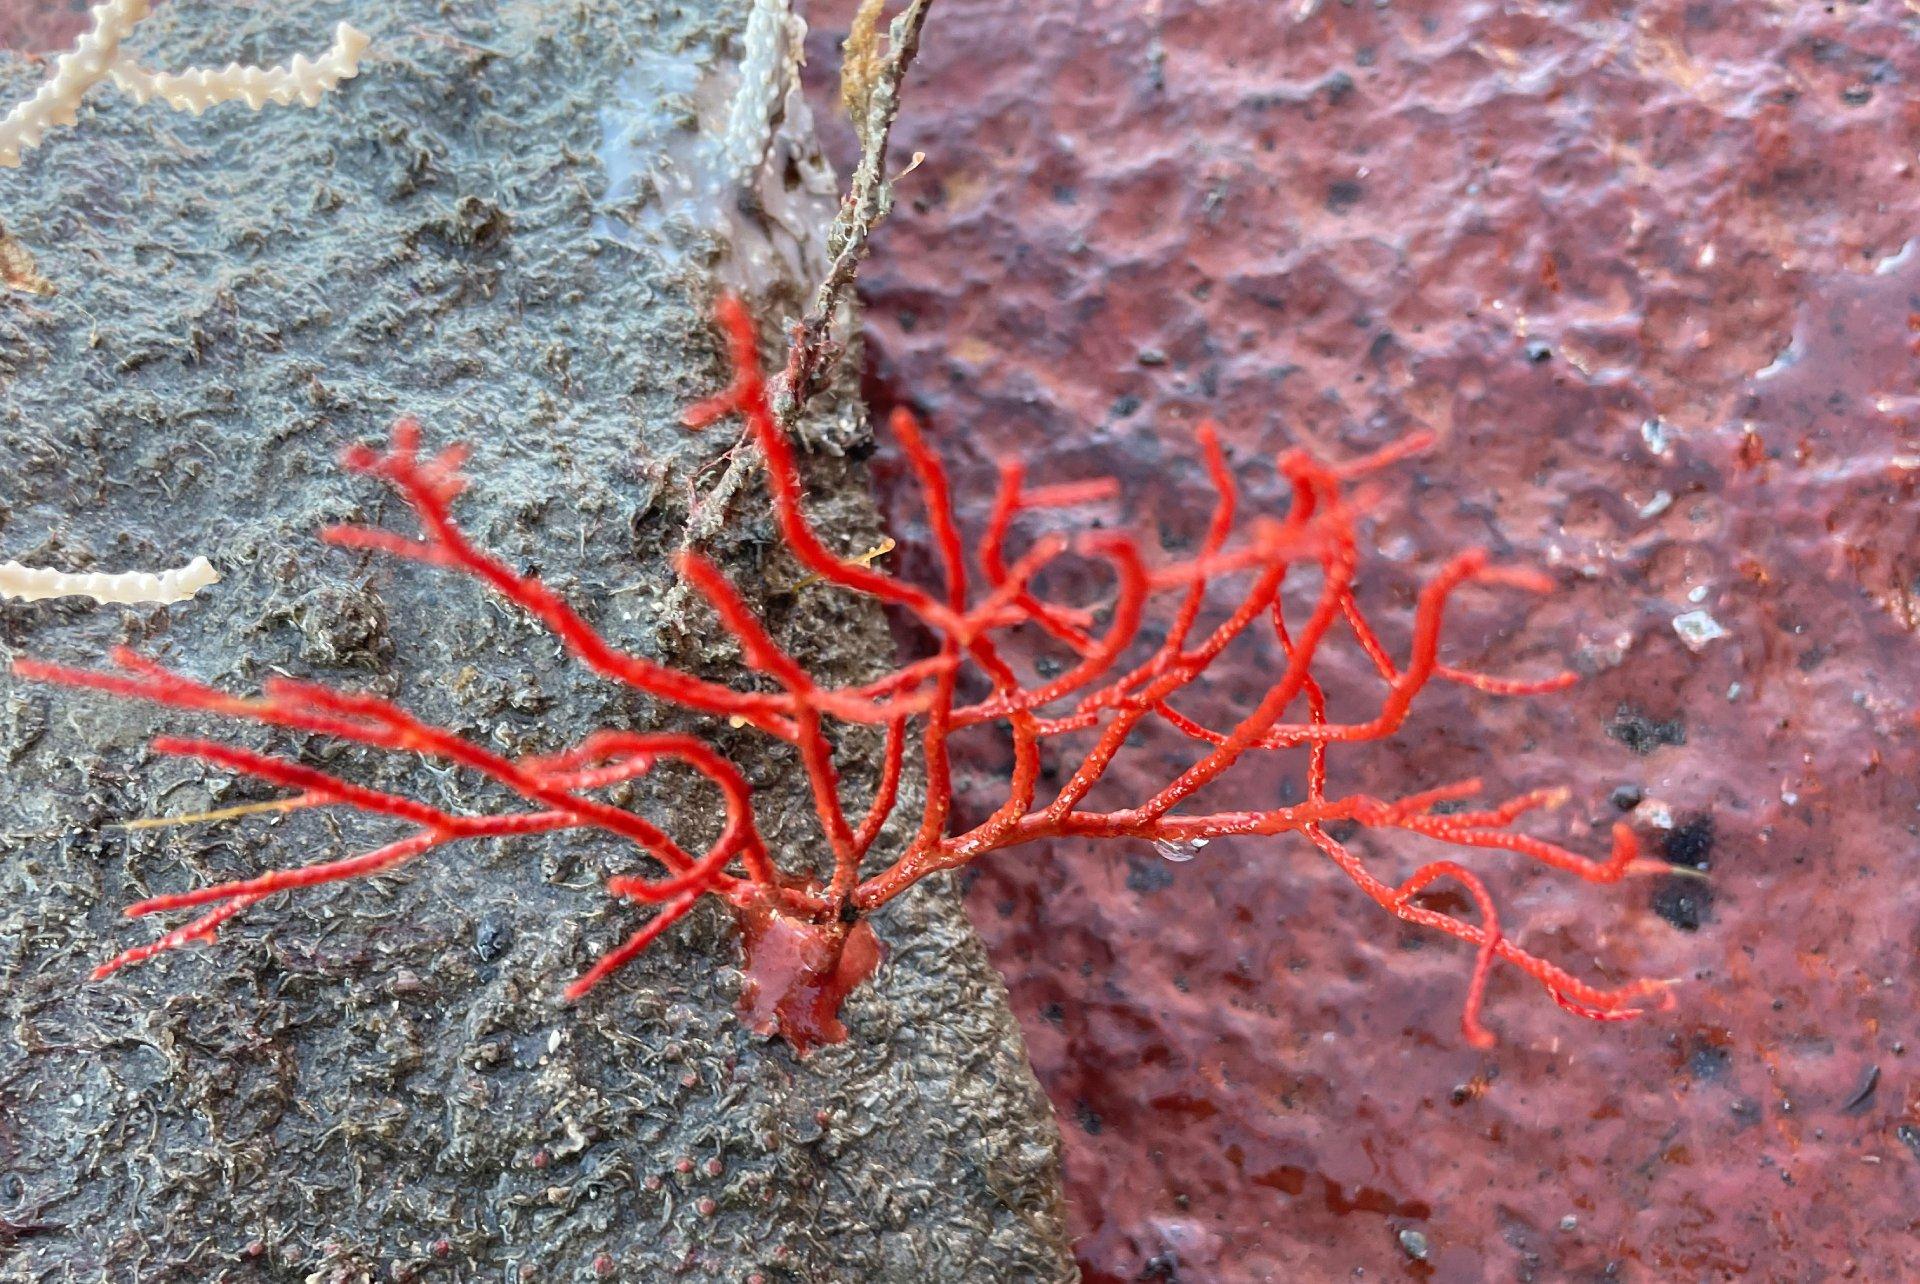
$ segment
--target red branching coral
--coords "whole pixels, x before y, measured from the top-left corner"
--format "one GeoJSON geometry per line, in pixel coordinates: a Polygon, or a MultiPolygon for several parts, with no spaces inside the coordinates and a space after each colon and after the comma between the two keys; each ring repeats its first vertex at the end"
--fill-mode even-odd
{"type": "Polygon", "coordinates": [[[1327,793],[1329,748],[1394,734],[1420,691],[1437,678],[1496,695],[1532,695],[1568,686],[1573,675],[1513,681],[1456,669],[1438,660],[1442,617],[1452,594],[1471,583],[1544,593],[1543,576],[1494,566],[1476,549],[1454,556],[1418,596],[1406,660],[1396,661],[1362,614],[1352,591],[1359,553],[1350,483],[1428,444],[1415,437],[1371,458],[1333,467],[1291,450],[1277,460],[1293,496],[1284,518],[1257,518],[1236,541],[1236,488],[1213,427],[1198,433],[1218,500],[1203,546],[1188,560],[1152,567],[1134,536],[1106,531],[1035,537],[1016,557],[1007,546],[1016,520],[1036,510],[1075,508],[1112,497],[1111,481],[1034,487],[1013,460],[1001,463],[998,497],[973,558],[984,584],[974,592],[942,465],[908,413],[890,424],[920,485],[944,584],[932,592],[838,555],[807,519],[795,449],[775,421],[745,309],[723,300],[718,317],[731,347],[732,385],[686,414],[692,428],[740,414],[763,455],[775,519],[788,550],[819,581],[874,598],[920,621],[939,642],[934,653],[859,687],[823,687],[769,635],[730,580],[696,553],[681,554],[678,572],[706,598],[750,667],[778,690],[745,691],[644,659],[616,647],[550,589],[473,545],[450,514],[462,487],[460,448],[423,458],[416,422],[398,421],[388,450],[351,449],[345,466],[391,485],[414,511],[419,535],[348,525],[324,531],[326,541],[453,569],[480,580],[539,620],[593,671],[671,705],[749,725],[792,746],[808,778],[831,870],[782,870],[759,834],[750,788],[735,767],[694,735],[600,731],[558,755],[507,757],[421,720],[385,699],[275,678],[257,699],[232,696],[120,650],[112,673],[19,660],[21,676],[250,720],[438,760],[491,778],[525,800],[521,811],[460,815],[230,744],[162,737],[155,750],[192,757],[298,791],[287,806],[339,806],[396,818],[409,832],[372,852],[149,899],[128,907],[130,916],[195,908],[201,916],[97,968],[96,977],[213,934],[229,919],[274,893],[394,870],[456,840],[590,827],[631,842],[661,873],[612,878],[609,892],[657,908],[643,926],[566,989],[575,1000],[636,956],[709,894],[731,907],[743,938],[746,1017],[761,1032],[781,1031],[799,1050],[845,1038],[838,1009],[880,960],[868,917],[922,878],[1012,845],[1061,836],[1124,837],[1188,845],[1229,835],[1303,834],[1391,915],[1465,941],[1476,950],[1462,1024],[1470,1042],[1491,1043],[1480,1014],[1491,968],[1503,960],[1534,979],[1564,1008],[1592,1019],[1624,1019],[1669,996],[1658,980],[1602,989],[1519,947],[1506,933],[1482,876],[1454,859],[1424,864],[1396,883],[1375,876],[1332,831],[1345,825],[1400,830],[1462,848],[1498,849],[1604,885],[1636,867],[1636,840],[1616,825],[1609,858],[1595,861],[1511,828],[1525,813],[1563,801],[1565,790],[1537,790],[1493,807],[1461,809],[1480,784],[1468,780],[1393,799],[1327,793]],[[594,796],[668,758],[684,762],[719,789],[727,811],[719,837],[697,855],[637,813],[594,796]],[[1233,641],[1270,627],[1283,664],[1264,697],[1224,732],[1205,727],[1171,704],[1233,641]],[[1155,719],[1197,742],[1194,762],[1152,796],[1121,810],[1089,810],[1086,799],[1138,727],[1155,719]],[[1014,757],[1004,802],[976,826],[952,833],[949,741],[956,731],[1004,723],[1014,757]],[[1183,805],[1250,754],[1305,750],[1305,800],[1269,810],[1196,813],[1183,805]],[[1376,668],[1386,693],[1371,718],[1334,723],[1312,663],[1342,625],[1376,668]],[[884,764],[864,815],[849,816],[829,731],[830,721],[884,728],[884,764]],[[1068,556],[1108,567],[1116,587],[1103,613],[1044,600],[1035,584],[1044,570],[1068,556]],[[910,739],[924,760],[925,804],[913,837],[872,874],[867,859],[895,805],[910,739]],[[1039,628],[1070,656],[1059,675],[1025,684],[997,647],[996,636],[1015,628],[1039,628]],[[1041,800],[1042,743],[1063,736],[1090,744],[1062,788],[1041,800]],[[1462,886],[1478,912],[1472,922],[1423,904],[1420,893],[1442,879],[1462,886]],[[1318,580],[1310,610],[1294,625],[1286,620],[1281,591],[1296,569],[1318,580]],[[1150,605],[1173,603],[1162,641],[1128,666],[1150,605]],[[1210,631],[1198,631],[1216,583],[1241,584],[1210,631]],[[985,678],[985,698],[961,703],[963,669],[985,678]]]}

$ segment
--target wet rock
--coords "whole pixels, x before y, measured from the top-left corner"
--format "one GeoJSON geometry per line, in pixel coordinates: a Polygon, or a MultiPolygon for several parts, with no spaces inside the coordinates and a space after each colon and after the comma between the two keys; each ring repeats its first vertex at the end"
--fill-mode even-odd
{"type": "MultiPolygon", "coordinates": [[[[1616,1027],[1581,1023],[1497,971],[1487,1010],[1505,1072],[1485,1096],[1452,1110],[1445,1087],[1466,1078],[1456,1009],[1470,950],[1438,941],[1417,952],[1304,843],[1246,841],[1178,870],[1178,886],[1146,898],[1127,888],[1125,856],[1091,840],[985,862],[971,894],[1057,1101],[1097,1101],[1103,1132],[1065,1128],[1079,1251],[1090,1276],[1124,1281],[1161,1262],[1194,1279],[1403,1279],[1411,1265],[1377,1217],[1260,1184],[1283,1167],[1415,1193],[1447,1211],[1434,1278],[1661,1279],[1713,1271],[1825,1279],[1844,1244],[1860,1279],[1919,1279],[1905,1143],[1867,1117],[1843,1135],[1827,1110],[1781,1116],[1720,1092],[1674,1093],[1669,1036],[1711,1018],[1809,1100],[1838,1101],[1920,1002],[1911,889],[1920,774],[1913,669],[1920,610],[1913,298],[1920,295],[1911,86],[1920,80],[1912,13],[1899,5],[1720,6],[1685,0],[1594,6],[1173,3],[1089,30],[1074,4],[976,0],[940,13],[915,73],[943,110],[903,121],[901,147],[928,152],[916,208],[862,273],[871,383],[968,447],[953,469],[974,530],[1005,455],[1039,481],[1119,474],[1127,496],[1115,519],[1202,530],[1212,497],[1190,455],[1194,423],[1221,421],[1248,514],[1285,507],[1270,460],[1293,445],[1348,458],[1418,426],[1440,435],[1434,452],[1379,476],[1374,539],[1403,559],[1408,582],[1369,581],[1375,600],[1409,602],[1416,580],[1468,544],[1555,574],[1556,592],[1521,604],[1491,593],[1448,622],[1443,655],[1503,672],[1584,669],[1581,684],[1545,701],[1450,700],[1384,758],[1334,757],[1339,786],[1379,795],[1480,775],[1491,792],[1566,783],[1569,807],[1530,830],[1603,852],[1611,788],[1629,777],[1675,816],[1716,815],[1713,900],[1698,931],[1679,931],[1647,907],[1662,882],[1636,876],[1610,890],[1477,859],[1515,937],[1564,945],[1584,980],[1680,976],[1675,1012],[1616,1027]],[[1692,654],[1671,627],[1698,586],[1726,637],[1692,654]],[[1179,1196],[1232,1246],[1213,1259],[1182,1238],[1179,1196]],[[1794,1154],[1797,1188],[1755,1177],[1765,1154],[1794,1154]],[[1689,1162],[1648,1162],[1666,1129],[1680,1128],[1689,1162]],[[1363,183],[1364,197],[1336,214],[1325,199],[1335,181],[1363,183]],[[1164,1103],[1197,1099],[1215,1112],[1197,1126],[1164,1103]],[[1119,392],[1143,399],[1128,420],[1106,417],[1119,392]]],[[[1297,756],[1273,754],[1219,805],[1271,806],[1302,778],[1297,756]]],[[[1118,806],[1144,797],[1191,745],[1123,757],[1109,783],[1118,806]]],[[[850,0],[825,0],[811,47],[823,120],[850,0]]],[[[883,497],[905,530],[922,521],[907,471],[882,444],[883,497]]],[[[1276,662],[1249,650],[1211,707],[1228,719],[1276,662]]],[[[1420,857],[1404,843],[1380,839],[1362,857],[1389,882],[1420,857]]],[[[1374,708],[1369,666],[1352,658],[1340,696],[1374,708]]],[[[1632,819],[1657,858],[1659,829],[1645,804],[1632,819]]],[[[991,762],[994,746],[959,750],[957,771],[991,762]]],[[[1668,898],[1704,908],[1698,877],[1668,898]]]]}
{"type": "MultiPolygon", "coordinates": [[[[994,975],[945,880],[931,881],[876,921],[893,959],[846,1007],[851,1039],[801,1062],[736,1017],[738,948],[720,911],[704,908],[587,1002],[564,1005],[560,988],[642,917],[600,891],[608,875],[650,870],[636,853],[564,837],[452,847],[378,882],[272,898],[230,924],[217,942],[87,985],[87,967],[174,924],[120,916],[142,895],[347,854],[391,831],[313,811],[133,836],[104,823],[189,809],[220,773],[142,753],[155,727],[201,733],[217,724],[0,682],[0,1264],[8,1284],[72,1278],[580,1279],[611,1259],[632,1280],[1061,1280],[1073,1274],[1057,1196],[1056,1135],[994,975]],[[804,1146],[784,1120],[834,1119],[804,1146]]],[[[696,726],[581,671],[530,621],[448,572],[320,546],[314,536],[329,521],[390,521],[392,498],[338,469],[339,451],[415,414],[434,449],[464,438],[474,451],[458,513],[478,542],[547,576],[621,645],[651,645],[650,604],[674,588],[663,557],[634,558],[627,521],[668,479],[700,476],[726,443],[682,431],[679,409],[720,382],[703,261],[604,238],[603,112],[618,104],[633,57],[676,58],[693,78],[735,60],[744,4],[288,1],[239,7],[174,0],[137,33],[141,61],[167,68],[310,51],[343,16],[373,36],[363,73],[317,106],[166,115],[106,87],[0,184],[6,223],[60,288],[52,298],[0,296],[0,457],[7,546],[204,551],[224,572],[217,588],[165,611],[10,604],[0,614],[0,653],[90,664],[123,641],[241,693],[275,672],[372,685],[487,742],[553,749],[599,726],[696,726]]],[[[827,681],[852,684],[894,645],[880,613],[853,601],[825,628],[781,638],[827,681]]],[[[352,751],[325,760],[350,778],[465,808],[501,802],[459,772],[352,751]]],[[[875,531],[864,467],[826,456],[809,461],[809,502],[833,530],[875,531]]],[[[764,510],[743,496],[718,554],[743,586],[767,582],[775,540],[764,510]]],[[[770,816],[810,816],[803,779],[779,747],[735,738],[770,816]]],[[[701,834],[713,799],[661,777],[633,802],[675,833],[701,834]]],[[[0,56],[0,105],[16,103],[47,75],[46,64],[0,56]]],[[[849,438],[866,433],[843,384],[824,410],[849,438]]],[[[318,739],[282,735],[275,752],[332,753],[318,739]]],[[[780,859],[807,858],[801,823],[780,859]]]]}

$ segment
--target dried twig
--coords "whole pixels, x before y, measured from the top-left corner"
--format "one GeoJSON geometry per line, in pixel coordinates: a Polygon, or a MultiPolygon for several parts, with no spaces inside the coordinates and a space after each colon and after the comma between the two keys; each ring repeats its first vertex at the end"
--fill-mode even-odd
{"type": "Polygon", "coordinates": [[[882,63],[879,40],[879,20],[884,10],[886,0],[862,0],[853,18],[842,50],[841,103],[844,110],[857,127],[865,121],[873,88],[881,73],[882,63]]]}
{"type": "Polygon", "coordinates": [[[886,171],[890,135],[900,108],[902,83],[918,50],[921,34],[932,0],[915,0],[890,24],[888,50],[865,96],[865,116],[853,122],[862,148],[848,193],[828,235],[828,251],[834,258],[809,308],[791,334],[786,367],[773,389],[772,404],[781,427],[789,431],[808,400],[819,391],[844,345],[831,336],[832,325],[840,305],[854,281],[858,265],[866,256],[873,231],[892,209],[892,183],[886,171]]]}
{"type": "MultiPolygon", "coordinates": [[[[834,325],[861,261],[868,253],[871,234],[892,208],[892,184],[886,165],[890,136],[901,105],[901,86],[919,47],[921,34],[932,0],[914,0],[890,25],[885,57],[876,57],[870,37],[856,48],[850,35],[850,56],[874,60],[873,71],[861,74],[861,112],[853,121],[862,152],[848,191],[827,237],[831,264],[801,320],[791,327],[785,369],[771,384],[771,402],[780,428],[792,434],[809,401],[822,389],[845,344],[833,335],[834,325]]],[[[681,542],[682,551],[699,547],[719,531],[731,501],[761,461],[752,440],[744,438],[729,452],[723,476],[697,503],[681,542]]],[[[855,25],[877,22],[878,6],[863,4],[855,25]]],[[[668,618],[675,618],[686,594],[677,592],[668,602],[668,618]]]]}

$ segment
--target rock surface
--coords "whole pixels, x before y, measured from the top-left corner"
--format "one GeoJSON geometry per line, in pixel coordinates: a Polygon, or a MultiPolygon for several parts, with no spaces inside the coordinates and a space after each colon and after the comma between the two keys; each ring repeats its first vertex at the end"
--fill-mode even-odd
{"type": "MultiPolygon", "coordinates": [[[[1063,1122],[1077,1250],[1090,1280],[1163,1281],[1906,1279],[1920,1277],[1911,1207],[1920,1172],[1920,975],[1913,963],[1920,903],[1920,638],[1920,12],[1908,3],[1754,4],[1342,0],[940,0],[897,145],[925,152],[863,278],[873,390],[915,404],[954,451],[960,492],[979,494],[1002,450],[1048,481],[1113,471],[1172,541],[1195,536],[1209,502],[1190,436],[1199,415],[1218,415],[1258,508],[1281,502],[1265,460],[1284,443],[1354,452],[1421,424],[1443,435],[1438,451],[1387,476],[1375,543],[1400,564],[1364,587],[1386,622],[1423,572],[1468,542],[1555,573],[1560,591],[1538,603],[1478,594],[1449,632],[1454,661],[1532,673],[1575,662],[1591,676],[1565,696],[1511,703],[1436,691],[1394,744],[1335,758],[1336,788],[1404,789],[1479,773],[1495,792],[1566,782],[1574,802],[1536,830],[1598,851],[1618,797],[1654,854],[1711,875],[1640,878],[1608,891],[1500,861],[1479,860],[1520,939],[1595,977],[1685,977],[1674,1013],[1622,1028],[1575,1021],[1511,975],[1496,976],[1487,1018],[1504,1043],[1481,1055],[1458,1032],[1468,952],[1390,922],[1303,844],[1219,844],[1178,866],[1138,847],[1066,843],[985,863],[970,896],[1063,1122]]],[[[1384,874],[1436,854],[1409,842],[1368,839],[1364,854],[1384,874]]],[[[1117,795],[1130,802],[1170,769],[1150,752],[1131,759],[1117,795]]],[[[814,13],[815,63],[827,81],[843,17],[814,13]]],[[[1270,806],[1301,766],[1278,758],[1244,798],[1270,806]]],[[[1220,716],[1264,680],[1252,664],[1220,675],[1220,716]]],[[[1345,709],[1378,697],[1348,670],[1345,709]]],[[[997,746],[960,765],[990,780],[997,746]]]]}
{"type": "MultiPolygon", "coordinates": [[[[574,1009],[559,988],[639,920],[599,890],[632,856],[587,839],[459,847],[397,877],[269,901],[229,928],[220,942],[87,985],[87,968],[158,929],[118,913],[140,895],[349,852],[384,830],[312,814],[159,830],[121,830],[115,822],[246,802],[264,792],[141,748],[155,729],[231,731],[229,727],[2,678],[0,700],[0,1279],[223,1280],[1059,1280],[1073,1275],[1057,1212],[1057,1138],[994,975],[947,886],[927,886],[878,923],[892,958],[847,1008],[852,1039],[801,1062],[736,1021],[735,944],[710,910],[574,1009]]],[[[556,747],[595,726],[654,727],[676,715],[580,673],[545,635],[464,580],[320,547],[322,522],[392,517],[393,500],[335,467],[338,450],[414,413],[434,443],[471,441],[473,485],[459,509],[479,541],[546,575],[620,643],[719,675],[739,660],[705,615],[678,615],[667,560],[721,440],[684,434],[678,408],[722,378],[704,315],[715,248],[685,227],[644,235],[646,184],[611,202],[597,151],[622,119],[632,66],[681,59],[690,77],[736,61],[742,6],[593,0],[544,4],[233,5],[179,0],[142,27],[136,47],[156,65],[285,59],[349,17],[376,42],[361,75],[312,111],[218,108],[199,120],[137,107],[108,89],[0,183],[0,212],[60,293],[0,296],[0,551],[30,563],[119,569],[210,555],[225,578],[191,602],[162,610],[0,603],[0,651],[86,664],[120,641],[241,692],[277,671],[371,687],[500,748],[556,747]]],[[[839,594],[800,591],[750,488],[712,550],[764,604],[777,633],[825,675],[849,680],[885,665],[893,645],[878,614],[839,594]]],[[[842,397],[808,425],[818,520],[858,548],[875,543],[863,420],[842,397]]],[[[766,830],[786,862],[805,862],[816,845],[803,785],[791,759],[723,726],[713,731],[756,781],[766,830]]],[[[485,804],[468,781],[281,733],[232,733],[437,802],[485,804]]],[[[634,804],[689,835],[712,823],[713,801],[664,777],[639,790],[634,804]]],[[[29,93],[42,68],[0,61],[0,101],[29,93]]],[[[690,120],[684,102],[638,106],[690,120]]]]}

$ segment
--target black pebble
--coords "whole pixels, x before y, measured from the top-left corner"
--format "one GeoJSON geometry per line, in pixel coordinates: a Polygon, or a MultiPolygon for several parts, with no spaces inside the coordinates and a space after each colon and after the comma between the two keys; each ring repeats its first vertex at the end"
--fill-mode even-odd
{"type": "Polygon", "coordinates": [[[476,925],[474,937],[474,950],[483,961],[491,963],[504,956],[512,944],[514,932],[505,921],[489,914],[476,925]]]}

